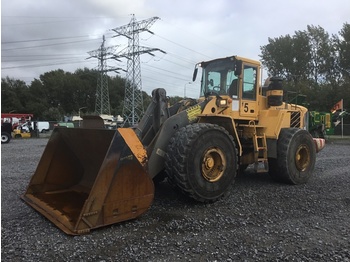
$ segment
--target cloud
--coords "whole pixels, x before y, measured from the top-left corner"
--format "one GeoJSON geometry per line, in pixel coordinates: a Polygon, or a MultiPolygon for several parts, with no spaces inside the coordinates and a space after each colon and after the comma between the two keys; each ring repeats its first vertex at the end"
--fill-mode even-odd
{"type": "MultiPolygon", "coordinates": [[[[156,16],[161,18],[149,28],[154,34],[144,32],[140,34],[140,45],[162,49],[168,53],[166,55],[155,51],[156,56],[142,55],[141,62],[143,90],[150,94],[154,87],[164,87],[170,95],[182,96],[186,85],[188,96],[198,97],[198,84],[188,84],[192,76],[194,64],[200,61],[233,55],[239,55],[259,60],[260,46],[268,44],[268,37],[277,37],[282,35],[291,34],[298,30],[306,30],[307,25],[321,26],[331,34],[337,34],[345,22],[349,22],[350,4],[349,0],[335,0],[331,3],[326,1],[304,0],[283,1],[271,0],[264,1],[248,0],[243,1],[233,0],[200,1],[190,0],[177,0],[171,1],[155,0],[40,0],[34,1],[20,0],[2,1],[2,77],[8,76],[23,80],[29,83],[43,73],[60,68],[66,71],[74,71],[81,67],[97,68],[97,59],[85,59],[89,56],[87,52],[98,49],[102,41],[102,36],[106,35],[106,46],[120,45],[118,50],[127,46],[126,37],[113,37],[115,33],[111,29],[128,24],[133,13],[138,21],[156,16]]],[[[109,65],[126,68],[126,62],[107,61],[109,65]]]]}
{"type": "Polygon", "coordinates": [[[129,16],[132,14],[147,14],[147,5],[144,0],[134,0],[130,1],[120,0],[89,0],[85,1],[81,1],[87,6],[91,9],[93,13],[100,15],[114,17],[122,17],[129,16]]]}

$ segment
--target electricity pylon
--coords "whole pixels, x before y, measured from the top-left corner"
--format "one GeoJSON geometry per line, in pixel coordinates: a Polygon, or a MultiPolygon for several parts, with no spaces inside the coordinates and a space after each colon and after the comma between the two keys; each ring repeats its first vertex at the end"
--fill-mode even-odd
{"type": "Polygon", "coordinates": [[[101,45],[99,49],[88,52],[90,56],[98,59],[98,68],[99,74],[97,82],[96,97],[95,109],[95,113],[99,115],[104,114],[111,115],[110,108],[109,91],[108,87],[108,83],[107,72],[110,71],[114,71],[118,69],[107,69],[107,62],[108,56],[115,55],[115,46],[105,48],[104,43],[105,45],[105,37],[103,34],[103,40],[101,45]]]}
{"type": "Polygon", "coordinates": [[[124,125],[125,126],[135,125],[141,118],[144,112],[143,104],[142,87],[141,75],[140,58],[140,54],[149,54],[153,56],[152,52],[156,51],[165,52],[157,48],[144,47],[139,45],[139,34],[144,31],[154,34],[149,29],[159,17],[154,17],[140,21],[136,21],[134,13],[130,22],[126,25],[112,29],[112,30],[118,34],[113,37],[122,36],[128,38],[128,47],[121,51],[116,56],[115,54],[114,59],[123,58],[127,58],[127,73],[125,87],[125,93],[123,109],[124,125]]]}

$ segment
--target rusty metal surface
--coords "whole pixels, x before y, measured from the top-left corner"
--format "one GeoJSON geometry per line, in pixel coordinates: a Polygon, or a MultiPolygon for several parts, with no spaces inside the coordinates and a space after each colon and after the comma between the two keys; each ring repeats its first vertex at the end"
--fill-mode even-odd
{"type": "Polygon", "coordinates": [[[74,235],[86,233],[95,228],[135,218],[145,212],[153,202],[154,190],[153,183],[147,172],[147,157],[146,152],[134,132],[129,128],[121,131],[101,129],[80,129],[56,128],[53,133],[48,143],[36,170],[22,199],[38,211],[66,233],[74,235]]]}
{"type": "Polygon", "coordinates": [[[99,116],[95,115],[86,115],[82,117],[83,119],[82,124],[82,128],[99,128],[104,129],[104,123],[103,119],[99,116]]]}

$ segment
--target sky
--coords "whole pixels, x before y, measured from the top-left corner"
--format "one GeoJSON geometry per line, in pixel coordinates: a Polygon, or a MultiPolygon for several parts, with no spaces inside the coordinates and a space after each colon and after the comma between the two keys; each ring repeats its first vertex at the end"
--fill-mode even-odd
{"type": "MultiPolygon", "coordinates": [[[[112,29],[127,25],[134,14],[137,21],[157,18],[149,28],[152,33],[145,31],[139,34],[140,46],[159,49],[165,52],[153,52],[154,56],[144,54],[140,56],[141,68],[142,90],[150,95],[153,89],[163,87],[169,96],[184,96],[197,98],[199,94],[199,77],[196,82],[191,82],[194,67],[196,63],[222,57],[236,55],[258,60],[261,53],[260,47],[268,44],[268,38],[274,38],[306,30],[308,25],[320,26],[331,35],[339,33],[345,23],[350,23],[350,0],[322,0],[211,0],[73,0],[2,0],[1,5],[1,77],[8,77],[25,81],[29,85],[35,79],[39,79],[40,75],[53,70],[62,69],[67,72],[73,72],[80,68],[98,69],[98,60],[87,53],[99,49],[105,36],[105,46],[111,52],[118,53],[127,47],[127,38],[116,34],[112,29]]],[[[109,68],[121,68],[126,70],[127,64],[126,60],[117,61],[109,58],[106,62],[109,68]]],[[[125,78],[126,72],[120,71],[119,75],[125,78]]],[[[110,71],[111,76],[116,74],[110,71]]]]}

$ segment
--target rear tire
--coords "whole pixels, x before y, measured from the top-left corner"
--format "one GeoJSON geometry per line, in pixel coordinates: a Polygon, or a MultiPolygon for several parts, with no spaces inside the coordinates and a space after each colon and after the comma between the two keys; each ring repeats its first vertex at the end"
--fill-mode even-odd
{"type": "Polygon", "coordinates": [[[281,130],[277,144],[277,159],[273,158],[269,158],[269,173],[273,179],[292,184],[305,184],[311,177],[314,169],[316,158],[316,151],[312,136],[306,130],[295,128],[286,128],[281,130]]]}
{"type": "Polygon", "coordinates": [[[165,164],[169,182],[171,184],[180,190],[183,194],[200,202],[213,202],[224,196],[233,185],[237,172],[237,152],[233,139],[224,128],[217,125],[202,123],[196,123],[180,129],[170,141],[167,151],[165,164]]]}
{"type": "Polygon", "coordinates": [[[11,138],[11,135],[10,134],[6,132],[2,132],[1,135],[1,144],[5,144],[10,142],[11,138]]]}

